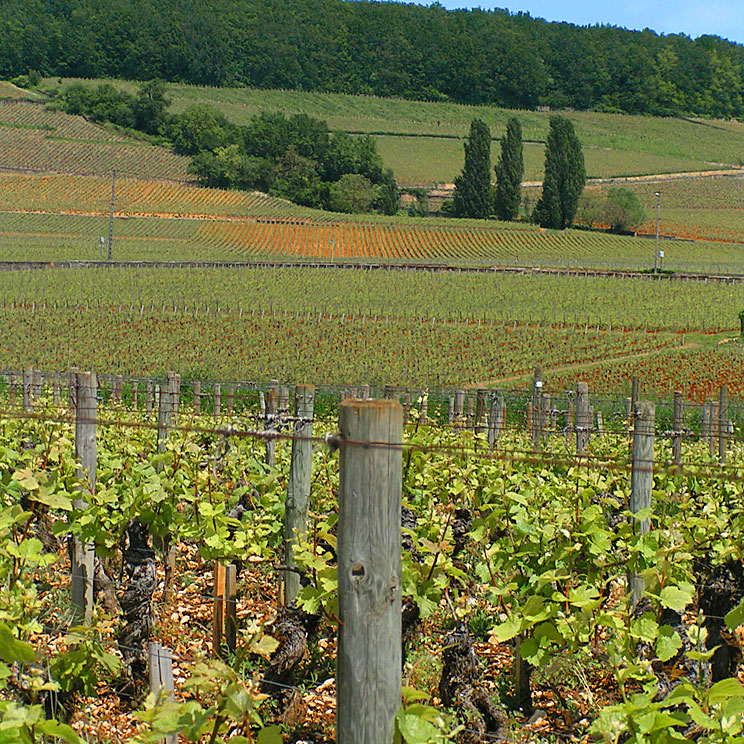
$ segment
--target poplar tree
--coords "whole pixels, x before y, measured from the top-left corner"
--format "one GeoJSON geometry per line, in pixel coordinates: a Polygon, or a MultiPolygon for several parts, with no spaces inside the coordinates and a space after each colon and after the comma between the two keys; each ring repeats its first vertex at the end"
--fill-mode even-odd
{"type": "Polygon", "coordinates": [[[455,190],[453,198],[453,212],[456,217],[487,218],[491,212],[492,201],[490,176],[491,170],[491,159],[490,155],[491,141],[490,130],[484,122],[475,118],[471,123],[468,138],[464,144],[465,152],[465,160],[462,172],[455,180],[455,190]]]}
{"type": "Polygon", "coordinates": [[[496,178],[495,201],[494,205],[496,216],[501,220],[510,221],[515,219],[518,215],[521,202],[521,185],[524,171],[522,133],[521,125],[518,119],[512,118],[508,121],[505,135],[501,139],[501,151],[499,160],[495,168],[496,178]]]}
{"type": "Polygon", "coordinates": [[[571,225],[577,209],[580,196],[583,191],[586,178],[583,153],[571,122],[563,117],[555,116],[550,118],[550,127],[546,146],[543,187],[542,194],[535,208],[533,217],[542,227],[562,229],[571,225]]]}

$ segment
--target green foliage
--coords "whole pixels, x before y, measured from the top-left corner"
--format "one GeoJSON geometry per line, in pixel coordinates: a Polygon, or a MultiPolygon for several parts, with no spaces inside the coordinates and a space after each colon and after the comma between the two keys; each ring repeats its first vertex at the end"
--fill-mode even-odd
{"type": "Polygon", "coordinates": [[[170,99],[166,97],[166,86],[162,80],[152,80],[140,86],[133,104],[134,124],[135,128],[148,134],[156,134],[165,120],[167,108],[170,104],[170,99]]]}
{"type": "Polygon", "coordinates": [[[455,217],[487,218],[491,213],[492,205],[490,176],[491,168],[491,139],[489,127],[478,119],[473,119],[468,137],[464,144],[465,152],[465,162],[462,173],[455,179],[455,190],[453,198],[453,209],[455,217]]]}
{"type": "Polygon", "coordinates": [[[626,188],[620,187],[612,187],[607,193],[604,209],[603,222],[609,225],[612,231],[618,233],[634,231],[646,220],[646,213],[640,200],[635,193],[626,188]]]}
{"type": "Polygon", "coordinates": [[[550,129],[546,145],[544,175],[542,194],[535,208],[534,219],[542,227],[557,229],[564,229],[572,224],[586,180],[583,154],[572,124],[567,118],[555,116],[550,119],[550,129]]]}
{"type": "Polygon", "coordinates": [[[496,216],[501,220],[508,221],[513,220],[518,216],[522,197],[522,181],[524,170],[522,136],[521,124],[518,119],[513,118],[508,121],[506,133],[501,139],[501,152],[499,160],[495,167],[496,177],[496,183],[494,205],[496,216]]]}
{"type": "Polygon", "coordinates": [[[197,103],[188,107],[183,113],[168,118],[161,127],[161,132],[173,145],[176,152],[188,155],[195,155],[205,151],[214,152],[218,148],[239,143],[241,139],[240,130],[212,107],[203,103],[197,103]]]}
{"type": "Polygon", "coordinates": [[[376,195],[376,191],[371,181],[361,174],[344,174],[337,182],[331,184],[329,192],[329,208],[334,211],[353,213],[366,213],[370,211],[376,195]]]}

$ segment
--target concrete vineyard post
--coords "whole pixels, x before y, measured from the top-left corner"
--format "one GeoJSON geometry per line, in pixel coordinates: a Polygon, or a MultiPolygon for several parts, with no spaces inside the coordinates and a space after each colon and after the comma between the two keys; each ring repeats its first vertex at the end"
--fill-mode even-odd
{"type": "Polygon", "coordinates": [[[340,453],[338,539],[338,585],[340,626],[338,637],[337,670],[337,715],[336,740],[338,744],[386,744],[392,741],[395,715],[400,706],[401,686],[401,560],[402,408],[396,401],[344,401],[339,407],[339,421],[342,444],[340,453]]]}
{"type": "Polygon", "coordinates": [[[577,454],[583,455],[587,446],[588,446],[591,426],[588,386],[586,382],[577,382],[577,388],[575,406],[575,418],[576,444],[577,454]]]}
{"type": "Polygon", "coordinates": [[[673,415],[672,438],[673,464],[678,467],[681,463],[681,448],[683,428],[683,414],[682,391],[675,391],[673,401],[673,415]]]}
{"type": "MultiPolygon", "coordinates": [[[[76,418],[75,427],[75,448],[76,458],[80,464],[79,477],[86,483],[79,497],[73,501],[75,509],[84,510],[88,505],[87,497],[95,493],[96,481],[97,446],[96,437],[97,399],[98,386],[95,372],[77,373],[74,393],[76,418]]],[[[83,544],[77,536],[73,536],[71,564],[71,602],[76,621],[87,625],[91,621],[93,606],[93,588],[95,552],[93,543],[83,544]]]]}
{"type": "MultiPolygon", "coordinates": [[[[304,538],[306,534],[311,482],[312,458],[312,437],[315,389],[310,385],[296,385],[294,397],[294,413],[295,417],[285,513],[285,531],[284,535],[285,553],[285,565],[289,568],[295,568],[293,549],[297,538],[304,538]]],[[[284,604],[291,606],[300,590],[299,575],[293,571],[287,570],[284,582],[284,604]]]]}
{"type": "Polygon", "coordinates": [[[213,415],[216,420],[221,416],[221,383],[215,383],[213,390],[213,415]]]}
{"type": "Polygon", "coordinates": [[[728,436],[728,415],[729,393],[727,386],[723,385],[720,389],[719,399],[718,436],[719,458],[719,466],[725,465],[727,456],[728,436]]]}
{"type": "Polygon", "coordinates": [[[153,398],[153,385],[152,381],[148,380],[146,384],[145,407],[146,414],[149,416],[152,412],[153,398]]]}
{"type": "MultiPolygon", "coordinates": [[[[289,413],[289,394],[290,392],[288,387],[284,386],[280,389],[279,400],[279,411],[280,415],[285,416],[289,413]]],[[[352,391],[351,397],[355,397],[354,396],[352,391]]]]}
{"type": "MultiPolygon", "coordinates": [[[[630,511],[634,514],[651,507],[653,479],[655,406],[647,401],[641,401],[638,406],[633,435],[632,448],[630,511]]],[[[642,577],[631,573],[629,579],[634,607],[640,599],[644,588],[644,582],[642,577]]],[[[644,536],[649,530],[650,522],[647,518],[635,523],[635,528],[644,536]]]]}
{"type": "Polygon", "coordinates": [[[474,428],[474,403],[472,397],[468,397],[468,402],[466,420],[465,428],[468,430],[474,428]]]}
{"type": "Polygon", "coordinates": [[[227,393],[227,409],[228,415],[232,415],[234,406],[235,385],[229,385],[227,393]]]}

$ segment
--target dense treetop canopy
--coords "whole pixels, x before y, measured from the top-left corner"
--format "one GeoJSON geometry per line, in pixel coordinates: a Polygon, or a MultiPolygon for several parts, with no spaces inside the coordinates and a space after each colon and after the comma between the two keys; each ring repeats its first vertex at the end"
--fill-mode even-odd
{"type": "Polygon", "coordinates": [[[46,75],[166,80],[216,86],[242,84],[258,87],[357,93],[533,108],[539,105],[665,115],[696,114],[723,117],[744,117],[744,47],[709,35],[693,40],[684,35],[660,36],[651,31],[633,32],[610,26],[578,27],[564,23],[552,23],[504,10],[447,11],[441,6],[331,0],[171,0],[168,4],[151,0],[0,0],[0,77],[12,77],[34,69],[46,75]]]}

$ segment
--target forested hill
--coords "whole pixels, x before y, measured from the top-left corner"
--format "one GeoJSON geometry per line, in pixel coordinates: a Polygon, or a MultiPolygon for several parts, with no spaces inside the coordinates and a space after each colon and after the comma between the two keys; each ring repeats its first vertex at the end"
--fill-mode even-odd
{"type": "Polygon", "coordinates": [[[633,32],[609,26],[581,27],[535,19],[526,14],[498,10],[447,11],[443,7],[335,0],[105,0],[0,0],[0,77],[10,77],[34,70],[46,75],[168,80],[215,86],[242,84],[258,87],[358,93],[532,108],[540,105],[666,115],[693,114],[723,117],[744,117],[744,47],[715,37],[660,36],[650,31],[633,32]]]}

